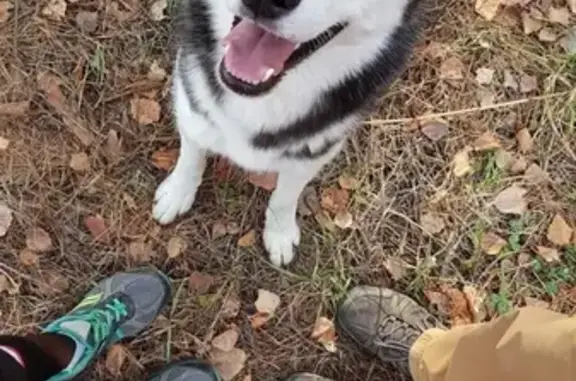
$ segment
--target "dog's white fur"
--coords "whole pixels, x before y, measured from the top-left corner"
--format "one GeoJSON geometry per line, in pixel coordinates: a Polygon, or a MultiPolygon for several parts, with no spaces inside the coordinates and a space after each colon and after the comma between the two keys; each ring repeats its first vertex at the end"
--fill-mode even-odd
{"type": "MultiPolygon", "coordinates": [[[[408,0],[303,0],[297,9],[276,24],[278,34],[303,42],[312,39],[335,23],[348,22],[349,26],[327,44],[289,72],[271,92],[256,98],[243,96],[226,89],[222,103],[217,104],[211,94],[207,79],[199,69],[199,62],[192,62],[197,58],[191,57],[183,73],[175,66],[173,92],[175,114],[181,141],[180,157],[174,171],[157,190],[153,215],[162,224],[170,223],[179,215],[188,211],[194,202],[196,191],[201,183],[207,154],[213,153],[221,155],[247,170],[278,172],[278,184],[270,199],[266,214],[264,242],[272,263],[279,266],[290,263],[293,258],[293,245],[299,245],[300,230],[296,222],[296,210],[299,196],[306,185],[324,165],[334,158],[342,148],[342,143],[336,145],[320,158],[310,161],[301,161],[280,156],[275,149],[254,149],[250,139],[261,130],[261,126],[273,126],[292,122],[305,115],[321,93],[349,76],[354,76],[360,66],[375,55],[400,23],[408,0]],[[203,109],[209,114],[213,124],[191,108],[184,89],[183,76],[194,86],[194,92],[203,109]]],[[[241,12],[241,0],[207,0],[211,8],[216,36],[222,38],[229,33],[233,17],[241,12]]],[[[340,138],[359,124],[364,116],[357,114],[337,122],[332,128],[301,143],[300,147],[309,146],[311,150],[318,149],[332,136],[340,138]]],[[[218,57],[224,56],[223,48],[219,48],[218,57]]]]}

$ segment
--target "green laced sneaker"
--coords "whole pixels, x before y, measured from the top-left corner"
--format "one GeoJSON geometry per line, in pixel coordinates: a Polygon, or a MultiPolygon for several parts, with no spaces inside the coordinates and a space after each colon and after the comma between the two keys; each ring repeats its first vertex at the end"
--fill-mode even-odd
{"type": "Polygon", "coordinates": [[[98,283],[70,313],[49,324],[43,332],[68,336],[76,342],[76,349],[70,364],[63,370],[47,381],[55,381],[72,380],[84,371],[105,348],[123,339],[135,337],[150,325],[157,317],[169,301],[171,293],[170,283],[166,276],[159,272],[152,270],[145,271],[118,273],[98,283]]]}
{"type": "Polygon", "coordinates": [[[221,378],[215,368],[208,364],[197,360],[185,360],[171,364],[166,367],[157,374],[151,377],[148,381],[221,381],[221,378]]]}

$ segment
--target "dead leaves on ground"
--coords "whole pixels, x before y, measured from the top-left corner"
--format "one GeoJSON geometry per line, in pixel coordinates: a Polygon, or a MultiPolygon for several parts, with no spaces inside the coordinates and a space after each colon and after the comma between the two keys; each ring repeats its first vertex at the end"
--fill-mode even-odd
{"type": "Polygon", "coordinates": [[[508,243],[506,240],[495,233],[491,232],[486,232],[482,237],[480,244],[481,248],[486,254],[491,255],[498,255],[502,250],[508,243]]]}
{"type": "Polygon", "coordinates": [[[130,112],[134,120],[140,125],[144,126],[152,124],[157,122],[160,120],[161,112],[161,108],[160,104],[156,101],[152,99],[142,98],[135,98],[130,101],[130,112]]]}
{"type": "Polygon", "coordinates": [[[108,350],[105,360],[105,366],[108,371],[111,375],[118,376],[122,375],[123,368],[127,358],[127,350],[122,345],[118,344],[113,344],[108,350]]]}
{"type": "Polygon", "coordinates": [[[111,239],[109,233],[108,228],[104,219],[100,214],[95,216],[89,216],[85,218],[84,222],[86,227],[92,236],[94,241],[104,243],[109,243],[111,239]]]}
{"type": "Polygon", "coordinates": [[[36,227],[29,230],[26,234],[25,242],[28,249],[34,252],[38,252],[39,253],[43,252],[47,252],[53,249],[52,239],[48,233],[44,229],[36,227]]]}
{"type": "Polygon", "coordinates": [[[179,156],[179,149],[175,148],[163,148],[157,151],[152,154],[151,161],[154,166],[159,169],[168,172],[172,170],[176,164],[179,156]]]}
{"type": "Polygon", "coordinates": [[[547,239],[552,243],[557,246],[562,247],[570,245],[572,242],[572,235],[575,234],[573,229],[569,226],[565,219],[560,214],[556,214],[548,228],[547,233],[547,239]]]}
{"type": "Polygon", "coordinates": [[[256,313],[250,316],[250,321],[253,328],[259,328],[263,326],[273,317],[276,310],[280,304],[280,298],[277,294],[263,289],[259,289],[257,299],[254,304],[256,309],[256,313]]]}
{"type": "Polygon", "coordinates": [[[521,215],[525,213],[527,209],[528,205],[524,197],[528,191],[518,186],[514,185],[509,187],[502,191],[495,197],[494,202],[495,207],[503,214],[510,214],[521,215]]]}
{"type": "Polygon", "coordinates": [[[11,11],[14,7],[12,3],[9,1],[0,1],[0,24],[4,23],[9,20],[9,19],[11,15],[11,11]]]}
{"type": "Polygon", "coordinates": [[[325,348],[328,352],[335,353],[337,352],[336,341],[337,337],[336,333],[336,329],[333,321],[325,317],[321,316],[322,317],[318,317],[315,323],[311,338],[314,339],[325,348]]]}
{"type": "Polygon", "coordinates": [[[4,237],[7,233],[12,223],[13,219],[13,213],[11,209],[5,204],[1,202],[0,203],[0,237],[4,237]]]}
{"type": "Polygon", "coordinates": [[[469,300],[469,297],[461,290],[444,285],[442,285],[436,290],[425,290],[424,293],[431,304],[435,306],[442,315],[450,319],[452,326],[456,326],[470,324],[477,321],[478,318],[472,309],[472,305],[478,306],[476,305],[483,303],[476,300],[469,300]]]}

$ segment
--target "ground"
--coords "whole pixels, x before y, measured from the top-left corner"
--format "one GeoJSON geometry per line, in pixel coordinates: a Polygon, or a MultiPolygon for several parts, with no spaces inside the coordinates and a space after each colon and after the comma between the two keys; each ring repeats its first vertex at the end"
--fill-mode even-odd
{"type": "MultiPolygon", "coordinates": [[[[431,22],[406,71],[382,98],[380,108],[351,140],[347,150],[312,183],[324,209],[312,208],[317,217],[302,215],[303,240],[297,261],[287,270],[274,269],[267,261],[259,238],[267,192],[243,180],[241,174],[223,175],[221,166],[211,167],[192,212],[168,227],[160,227],[150,218],[154,189],[166,175],[178,143],[169,109],[170,38],[169,19],[158,20],[175,5],[145,0],[52,1],[22,0],[0,3],[0,202],[14,217],[0,241],[0,305],[3,332],[27,333],[72,307],[91,282],[119,270],[150,263],[168,273],[177,291],[172,306],[147,334],[124,346],[128,354],[120,370],[128,380],[141,379],[146,369],[156,369],[167,359],[194,355],[205,357],[212,336],[232,327],[241,333],[237,346],[249,355],[239,379],[250,373],[254,379],[278,379],[296,371],[314,371],[337,380],[398,379],[393,372],[358,352],[343,338],[337,339],[338,353],[330,353],[310,337],[317,317],[333,317],[338,302],[349,288],[360,283],[391,287],[417,299],[449,324],[489,320],[519,305],[537,304],[565,313],[576,313],[576,237],[569,237],[576,225],[576,58],[566,52],[574,49],[576,17],[562,0],[511,2],[490,22],[490,11],[461,0],[439,2],[430,13],[431,22]],[[248,316],[253,313],[258,288],[279,294],[282,304],[263,328],[252,328],[248,316]],[[330,205],[342,184],[349,199],[345,205],[330,205]],[[240,313],[222,310],[226,300],[240,300],[240,313]],[[237,224],[238,231],[222,232],[216,225],[237,224]],[[254,229],[257,242],[238,238],[254,229]],[[331,225],[332,211],[340,213],[337,226],[331,225]],[[108,230],[98,238],[98,222],[108,230]],[[166,79],[156,65],[169,72],[166,79]],[[344,218],[352,215],[352,227],[344,218]]],[[[97,380],[115,380],[113,359],[96,365],[97,380]]]]}

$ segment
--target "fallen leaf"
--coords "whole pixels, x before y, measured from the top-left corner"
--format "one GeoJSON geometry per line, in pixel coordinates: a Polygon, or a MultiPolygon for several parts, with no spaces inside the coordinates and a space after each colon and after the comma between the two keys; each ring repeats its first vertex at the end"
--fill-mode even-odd
{"type": "Polygon", "coordinates": [[[211,343],[212,347],[224,352],[228,352],[233,350],[239,338],[239,335],[237,331],[233,329],[229,329],[214,338],[211,343]]]}
{"type": "Polygon", "coordinates": [[[496,15],[500,6],[500,0],[476,0],[476,4],[475,4],[474,8],[478,14],[486,19],[486,20],[491,21],[496,15]]]}
{"type": "Polygon", "coordinates": [[[234,348],[232,350],[226,352],[215,349],[210,352],[210,360],[211,362],[217,370],[223,381],[230,381],[241,372],[244,367],[247,357],[246,353],[242,349],[234,348]]]}
{"type": "Polygon", "coordinates": [[[476,151],[487,151],[496,149],[501,148],[501,144],[499,138],[495,134],[490,131],[487,131],[484,133],[474,141],[473,146],[476,151]]]}
{"type": "Polygon", "coordinates": [[[510,169],[512,173],[518,174],[519,173],[523,173],[526,169],[528,165],[527,160],[523,157],[519,157],[512,165],[510,169]]]}
{"type": "Polygon", "coordinates": [[[548,9],[548,19],[550,22],[560,24],[566,26],[570,25],[570,15],[569,10],[565,7],[555,7],[553,6],[548,9]]]}
{"type": "Polygon", "coordinates": [[[434,213],[429,212],[422,215],[420,219],[420,224],[423,230],[429,234],[434,235],[439,233],[443,231],[445,227],[445,223],[442,217],[434,213]]]}
{"type": "Polygon", "coordinates": [[[83,152],[79,152],[81,153],[76,153],[71,155],[71,158],[69,164],[70,168],[77,172],[87,172],[91,170],[90,160],[87,154],[83,152]]]}
{"type": "Polygon", "coordinates": [[[186,249],[188,245],[186,241],[182,238],[178,236],[173,236],[168,242],[167,247],[167,251],[168,257],[172,259],[176,258],[182,254],[186,249]]]}
{"type": "Polygon", "coordinates": [[[4,237],[7,233],[8,230],[12,223],[13,219],[13,213],[11,209],[6,205],[4,203],[0,202],[0,237],[4,237]]]}
{"type": "Polygon", "coordinates": [[[518,130],[516,134],[516,138],[518,142],[519,149],[521,153],[525,154],[533,150],[534,146],[534,142],[532,137],[528,129],[527,128],[523,128],[519,130],[518,130]]]}
{"type": "Polygon", "coordinates": [[[556,262],[560,261],[560,254],[558,250],[554,248],[550,248],[541,246],[537,246],[537,251],[536,249],[537,254],[541,257],[547,262],[549,263],[556,262]]]}
{"type": "Polygon", "coordinates": [[[298,205],[298,214],[304,217],[312,215],[321,212],[321,207],[317,192],[313,186],[308,186],[304,188],[304,189],[299,198],[298,205]]]}
{"type": "Polygon", "coordinates": [[[225,224],[221,222],[215,222],[212,228],[212,239],[217,239],[226,236],[228,233],[227,228],[225,224]]]}
{"type": "Polygon", "coordinates": [[[555,245],[563,247],[571,244],[571,239],[573,230],[572,229],[565,220],[560,214],[556,214],[548,228],[547,235],[548,240],[555,245]]]}
{"type": "Polygon", "coordinates": [[[153,61],[150,67],[147,76],[148,80],[160,82],[165,80],[167,75],[167,74],[166,70],[161,67],[158,62],[159,61],[153,61]]]}
{"type": "Polygon", "coordinates": [[[280,304],[280,297],[276,294],[269,291],[262,289],[258,289],[258,295],[257,299],[254,304],[258,312],[273,315],[276,310],[280,304]]]}
{"type": "Polygon", "coordinates": [[[195,271],[189,275],[188,280],[188,287],[190,291],[197,295],[206,294],[215,282],[217,280],[213,276],[195,271]]]}
{"type": "Polygon", "coordinates": [[[154,100],[142,98],[135,98],[130,101],[130,111],[133,119],[137,121],[139,125],[147,125],[158,122],[160,120],[161,108],[160,104],[154,100]]]}
{"type": "Polygon", "coordinates": [[[317,342],[324,346],[327,351],[333,353],[337,352],[336,344],[335,342],[337,337],[336,334],[336,330],[333,321],[325,317],[320,317],[316,320],[314,328],[310,338],[317,340],[317,342]]]}
{"type": "Polygon", "coordinates": [[[481,107],[487,107],[493,105],[495,102],[496,95],[492,91],[484,89],[480,89],[477,93],[478,100],[481,107]]]}
{"type": "Polygon", "coordinates": [[[52,250],[53,246],[52,241],[50,236],[44,229],[40,228],[31,228],[26,234],[26,240],[25,238],[27,248],[35,252],[46,252],[52,250]]]}
{"type": "Polygon", "coordinates": [[[452,326],[456,326],[468,324],[472,323],[474,320],[472,312],[470,310],[466,296],[463,292],[455,288],[451,288],[447,286],[442,286],[440,291],[448,297],[450,305],[450,317],[452,322],[452,326]]]}
{"type": "Polygon", "coordinates": [[[240,311],[241,306],[241,302],[236,296],[230,295],[223,301],[220,314],[224,319],[236,317],[240,311]]]}
{"type": "Polygon", "coordinates": [[[510,168],[514,162],[514,159],[511,153],[503,149],[498,149],[495,153],[495,162],[498,168],[502,170],[506,170],[510,168]]]}
{"type": "Polygon", "coordinates": [[[238,240],[238,246],[244,248],[248,248],[254,246],[256,242],[256,231],[253,229],[249,231],[238,240]]]}
{"type": "Polygon", "coordinates": [[[494,200],[494,204],[497,209],[502,213],[507,214],[511,214],[522,215],[527,209],[527,203],[524,199],[524,197],[527,192],[526,190],[515,185],[513,185],[499,193],[494,200]]]}
{"type": "Polygon", "coordinates": [[[20,252],[19,257],[21,263],[25,266],[34,266],[38,264],[39,262],[39,256],[33,251],[29,249],[25,249],[20,252]]]}
{"type": "Polygon", "coordinates": [[[105,360],[105,366],[108,371],[114,376],[118,376],[122,375],[122,369],[127,357],[127,354],[125,349],[122,345],[118,344],[113,344],[108,350],[105,360]]]}
{"type": "Polygon", "coordinates": [[[9,1],[0,1],[0,24],[1,24],[7,21],[10,17],[11,13],[10,11],[14,8],[13,4],[9,1]]]}
{"type": "Polygon", "coordinates": [[[357,180],[353,177],[346,175],[342,174],[344,175],[340,175],[338,179],[338,183],[342,189],[349,190],[354,190],[358,188],[358,180],[357,180]]]}
{"type": "Polygon", "coordinates": [[[9,140],[5,138],[0,136],[0,150],[5,150],[9,147],[10,143],[10,141],[9,140]]]}
{"type": "Polygon", "coordinates": [[[98,25],[98,13],[94,12],[80,11],[76,16],[75,20],[77,25],[83,32],[88,33],[92,33],[97,29],[98,25]]]}
{"type": "Polygon", "coordinates": [[[257,329],[262,327],[268,322],[271,317],[270,314],[257,312],[253,316],[252,314],[249,318],[251,325],[252,328],[257,329]]]}
{"type": "Polygon", "coordinates": [[[179,156],[179,149],[176,148],[172,149],[163,148],[153,153],[151,159],[154,166],[159,169],[166,171],[171,171],[176,164],[179,156]]]}
{"type": "Polygon", "coordinates": [[[520,92],[523,93],[529,93],[537,90],[538,88],[538,82],[536,77],[524,74],[520,77],[519,85],[520,83],[520,92]]]}
{"type": "Polygon", "coordinates": [[[110,238],[109,234],[108,229],[104,220],[102,216],[97,215],[95,216],[89,216],[85,218],[85,225],[91,234],[94,240],[98,242],[105,243],[110,243],[110,238]]]}
{"type": "Polygon", "coordinates": [[[132,242],[128,244],[128,254],[134,261],[139,262],[145,262],[143,263],[149,262],[155,254],[153,250],[153,246],[152,243],[148,242],[144,239],[139,239],[132,242]]]}
{"type": "Polygon", "coordinates": [[[464,74],[465,68],[463,63],[459,59],[455,57],[451,57],[442,62],[440,69],[440,78],[446,80],[461,80],[464,78],[464,74]]]}
{"type": "Polygon", "coordinates": [[[507,241],[498,235],[492,232],[488,232],[483,235],[480,245],[482,249],[486,254],[491,255],[498,255],[507,244],[507,241]]]}
{"type": "Polygon", "coordinates": [[[505,70],[504,73],[504,79],[503,83],[504,87],[516,91],[518,90],[518,83],[515,78],[513,74],[510,70],[505,70]]]}
{"type": "Polygon", "coordinates": [[[472,321],[474,323],[479,323],[485,320],[487,313],[485,302],[487,296],[485,291],[481,290],[469,285],[463,287],[463,292],[468,302],[468,306],[473,318],[472,321]]]}
{"type": "Polygon", "coordinates": [[[50,0],[46,6],[41,11],[42,15],[57,21],[61,21],[65,16],[67,8],[66,0],[50,0]]]}
{"type": "Polygon", "coordinates": [[[59,77],[53,74],[47,72],[43,72],[37,76],[37,83],[38,89],[45,93],[47,102],[53,107],[61,114],[66,111],[66,100],[62,92],[60,87],[62,83],[59,77]]]}
{"type": "Polygon", "coordinates": [[[407,274],[407,265],[405,261],[398,257],[388,257],[384,263],[385,268],[391,275],[393,280],[398,281],[404,278],[407,274]]]}
{"type": "Polygon", "coordinates": [[[536,185],[548,182],[550,179],[548,175],[541,167],[534,163],[526,169],[524,176],[527,182],[536,185]]]}
{"type": "Polygon", "coordinates": [[[263,189],[268,191],[272,191],[276,188],[278,179],[278,172],[269,172],[257,173],[251,172],[248,177],[248,181],[255,186],[263,189]]]}
{"type": "Polygon", "coordinates": [[[349,195],[348,191],[344,189],[331,188],[327,188],[322,190],[321,197],[321,207],[326,210],[335,214],[346,210],[348,203],[349,199],[349,195]]]}
{"type": "Polygon", "coordinates": [[[352,227],[354,223],[353,217],[351,213],[347,211],[342,211],[338,213],[335,216],[333,221],[336,226],[342,229],[348,229],[352,227]]]}
{"type": "Polygon", "coordinates": [[[472,166],[470,162],[469,153],[470,149],[466,148],[456,153],[453,159],[453,174],[457,177],[461,177],[472,172],[473,170],[472,166]]]}
{"type": "Polygon", "coordinates": [[[496,17],[492,20],[496,23],[506,27],[513,28],[519,26],[521,22],[521,18],[519,10],[515,7],[506,7],[496,14],[496,17]]]}
{"type": "Polygon", "coordinates": [[[544,28],[539,31],[538,35],[538,39],[543,42],[554,42],[556,41],[558,37],[554,31],[550,28],[544,28]]]}
{"type": "Polygon", "coordinates": [[[19,102],[13,102],[0,104],[0,116],[25,116],[29,112],[30,106],[30,101],[21,101],[19,102]]]}
{"type": "Polygon", "coordinates": [[[449,130],[448,124],[441,121],[430,121],[426,123],[420,128],[422,132],[429,140],[436,142],[440,140],[448,134],[449,130]]]}
{"type": "Polygon", "coordinates": [[[123,152],[122,144],[117,131],[112,129],[108,132],[105,148],[107,155],[114,160],[118,159],[122,156],[123,152]]]}
{"type": "Polygon", "coordinates": [[[450,316],[451,307],[450,306],[450,299],[444,293],[432,290],[424,290],[424,294],[429,301],[438,311],[441,315],[446,317],[450,316]]]}
{"type": "Polygon", "coordinates": [[[167,0],[157,0],[152,4],[150,8],[150,12],[152,20],[157,21],[161,21],[166,18],[166,16],[164,12],[168,5],[168,4],[167,0]]]}
{"type": "Polygon", "coordinates": [[[527,11],[523,11],[521,16],[522,18],[522,22],[524,34],[529,35],[540,30],[543,26],[542,22],[539,21],[533,18],[527,11]]]}
{"type": "Polygon", "coordinates": [[[476,82],[481,85],[489,85],[492,83],[495,71],[493,69],[485,67],[481,67],[476,70],[476,82]]]}

